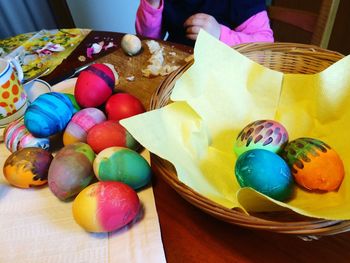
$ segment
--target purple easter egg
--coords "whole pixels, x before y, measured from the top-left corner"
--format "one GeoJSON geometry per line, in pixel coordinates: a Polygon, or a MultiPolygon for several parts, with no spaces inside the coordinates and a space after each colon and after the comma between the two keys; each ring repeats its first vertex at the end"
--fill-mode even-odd
{"type": "Polygon", "coordinates": [[[95,154],[89,145],[79,142],[77,143],[71,144],[64,147],[56,154],[50,165],[48,173],[48,184],[51,191],[55,196],[61,200],[67,200],[76,195],[89,184],[94,177],[93,168],[92,164],[95,158],[95,154]]]}
{"type": "Polygon", "coordinates": [[[249,150],[256,149],[264,149],[276,153],[280,152],[283,148],[288,142],[289,137],[286,128],[280,123],[276,121],[272,120],[258,120],[251,123],[244,127],[238,135],[234,145],[234,151],[238,157],[243,153],[249,150]]]}

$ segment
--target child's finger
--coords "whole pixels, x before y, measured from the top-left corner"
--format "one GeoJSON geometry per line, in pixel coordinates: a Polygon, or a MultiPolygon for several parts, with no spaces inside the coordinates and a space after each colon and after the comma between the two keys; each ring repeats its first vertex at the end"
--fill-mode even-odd
{"type": "Polygon", "coordinates": [[[196,26],[190,26],[186,28],[186,34],[198,34],[201,28],[202,27],[196,26]]]}
{"type": "Polygon", "coordinates": [[[196,14],[191,16],[185,21],[184,25],[185,27],[194,26],[200,26],[204,24],[207,18],[208,17],[204,17],[199,14],[196,14]]]}
{"type": "Polygon", "coordinates": [[[186,36],[188,39],[195,40],[197,39],[198,34],[186,34],[186,36]]]}

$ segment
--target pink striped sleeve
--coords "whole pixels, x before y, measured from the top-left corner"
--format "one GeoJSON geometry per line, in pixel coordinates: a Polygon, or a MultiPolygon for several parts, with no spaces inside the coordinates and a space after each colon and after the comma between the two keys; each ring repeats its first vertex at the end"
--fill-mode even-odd
{"type": "Polygon", "coordinates": [[[233,30],[221,24],[221,29],[220,40],[230,46],[231,46],[243,43],[258,42],[274,42],[273,33],[269,23],[269,19],[266,11],[262,11],[251,17],[243,23],[233,30]]]}
{"type": "Polygon", "coordinates": [[[146,37],[155,38],[161,38],[161,26],[162,20],[163,4],[163,0],[161,0],[161,4],[159,8],[157,9],[152,7],[147,1],[143,0],[141,0],[140,3],[138,10],[137,10],[135,26],[137,34],[139,34],[146,37]]]}

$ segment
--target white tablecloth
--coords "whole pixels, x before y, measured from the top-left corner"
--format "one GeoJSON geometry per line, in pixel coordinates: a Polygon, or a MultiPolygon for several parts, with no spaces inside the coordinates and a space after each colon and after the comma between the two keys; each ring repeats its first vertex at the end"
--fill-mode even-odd
{"type": "MultiPolygon", "coordinates": [[[[115,232],[95,234],[84,231],[74,220],[71,210],[72,202],[62,202],[53,195],[47,185],[40,188],[22,189],[10,186],[4,177],[1,168],[0,183],[0,263],[16,262],[21,263],[29,262],[38,263],[60,262],[64,263],[87,262],[97,263],[110,262],[166,262],[160,233],[160,229],[154,199],[152,186],[138,192],[143,208],[137,219],[129,225],[115,232]]],[[[0,144],[0,161],[1,167],[10,153],[3,144],[0,144]]]]}

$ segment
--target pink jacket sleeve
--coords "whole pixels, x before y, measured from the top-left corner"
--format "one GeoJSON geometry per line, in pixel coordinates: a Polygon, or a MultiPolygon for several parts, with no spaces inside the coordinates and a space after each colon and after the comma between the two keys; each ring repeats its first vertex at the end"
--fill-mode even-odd
{"type": "Polygon", "coordinates": [[[256,42],[272,42],[274,41],[272,29],[271,29],[268,16],[266,11],[262,11],[251,17],[233,30],[221,24],[221,29],[220,40],[230,46],[231,46],[243,43],[256,42]]]}
{"type": "MultiPolygon", "coordinates": [[[[273,42],[274,40],[272,31],[270,27],[268,15],[266,11],[262,11],[251,17],[233,30],[226,26],[222,25],[221,26],[220,40],[228,45],[232,46],[243,43],[256,42],[273,42]]],[[[146,0],[141,0],[140,5],[137,11],[136,21],[135,25],[137,33],[143,36],[153,38],[161,38],[162,31],[161,33],[162,14],[164,5],[162,0],[160,7],[156,9],[149,5],[146,0]]]]}
{"type": "Polygon", "coordinates": [[[162,17],[163,7],[163,0],[161,0],[161,4],[159,8],[157,9],[154,8],[150,5],[149,5],[147,1],[143,0],[141,0],[137,11],[136,18],[135,26],[136,30],[136,33],[143,36],[151,38],[161,38],[162,33],[161,30],[162,17]]]}

